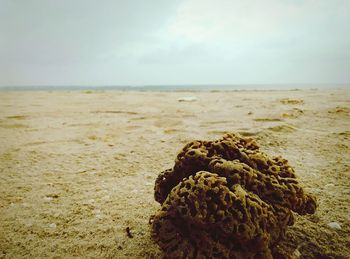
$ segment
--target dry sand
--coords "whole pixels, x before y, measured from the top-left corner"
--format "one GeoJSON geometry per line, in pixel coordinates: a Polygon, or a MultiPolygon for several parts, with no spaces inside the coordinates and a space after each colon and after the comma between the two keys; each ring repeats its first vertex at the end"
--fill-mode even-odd
{"type": "Polygon", "coordinates": [[[150,238],[149,217],[160,207],[153,199],[153,186],[155,178],[160,171],[172,166],[176,154],[186,142],[195,139],[214,139],[226,132],[240,132],[245,135],[255,136],[267,154],[279,154],[288,159],[307,190],[315,195],[320,203],[317,213],[311,216],[297,217],[296,224],[288,230],[287,239],[280,244],[288,253],[296,255],[300,252],[302,258],[350,258],[350,179],[349,175],[350,145],[350,90],[340,90],[215,92],[126,92],[110,91],[0,92],[0,258],[69,258],[73,257],[94,258],[159,258],[162,254],[150,238]],[[199,100],[192,102],[177,102],[178,97],[196,95],[199,100]],[[331,222],[340,223],[341,229],[333,229],[327,225],[331,222]],[[130,235],[125,231],[130,228],[130,235]]]}

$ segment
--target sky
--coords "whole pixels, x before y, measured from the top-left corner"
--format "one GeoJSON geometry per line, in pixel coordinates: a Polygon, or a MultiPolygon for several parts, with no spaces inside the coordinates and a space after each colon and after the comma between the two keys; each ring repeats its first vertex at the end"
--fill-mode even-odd
{"type": "Polygon", "coordinates": [[[350,84],[350,0],[344,0],[196,0],[73,0],[0,0],[0,86],[72,86],[145,85],[236,84],[350,84]]]}

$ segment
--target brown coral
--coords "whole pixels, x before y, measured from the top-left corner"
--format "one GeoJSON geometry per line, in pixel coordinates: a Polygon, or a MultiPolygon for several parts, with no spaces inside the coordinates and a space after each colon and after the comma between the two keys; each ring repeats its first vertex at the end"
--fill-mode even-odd
{"type": "Polygon", "coordinates": [[[288,161],[280,157],[271,158],[261,152],[256,142],[250,138],[244,138],[237,134],[228,134],[215,141],[193,141],[186,145],[178,155],[173,168],[164,171],[158,176],[155,186],[155,199],[162,204],[161,210],[155,215],[152,225],[152,236],[170,258],[272,258],[271,249],[283,236],[288,225],[292,225],[294,221],[292,211],[302,215],[315,213],[316,205],[315,198],[305,192],[297,182],[294,170],[288,165],[288,161]]]}

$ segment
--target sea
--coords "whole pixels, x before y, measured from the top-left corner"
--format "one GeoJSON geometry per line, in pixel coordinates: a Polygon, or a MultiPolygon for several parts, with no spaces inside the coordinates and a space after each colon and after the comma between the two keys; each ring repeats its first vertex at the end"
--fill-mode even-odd
{"type": "Polygon", "coordinates": [[[167,92],[178,91],[239,91],[253,91],[290,90],[301,90],[336,89],[350,89],[350,84],[241,84],[223,85],[210,84],[206,85],[152,85],[132,86],[124,85],[92,86],[58,86],[54,85],[48,86],[0,86],[0,91],[85,91],[148,91],[163,91],[167,92]]]}

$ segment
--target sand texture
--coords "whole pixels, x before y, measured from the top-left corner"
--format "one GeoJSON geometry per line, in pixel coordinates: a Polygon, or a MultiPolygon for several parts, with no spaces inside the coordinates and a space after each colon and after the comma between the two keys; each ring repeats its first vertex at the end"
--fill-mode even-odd
{"type": "Polygon", "coordinates": [[[294,258],[349,258],[350,252],[350,93],[349,89],[333,90],[264,91],[194,92],[52,91],[34,91],[0,92],[0,258],[160,258],[164,255],[151,237],[150,217],[161,207],[154,199],[154,182],[161,170],[173,167],[175,155],[190,141],[197,139],[216,139],[229,132],[238,132],[245,136],[252,136],[257,139],[263,152],[288,159],[305,191],[316,197],[318,206],[315,214],[300,216],[295,213],[295,224],[288,228],[285,239],[280,244],[279,249],[294,258]],[[196,96],[196,100],[179,102],[178,98],[196,96]]]}

